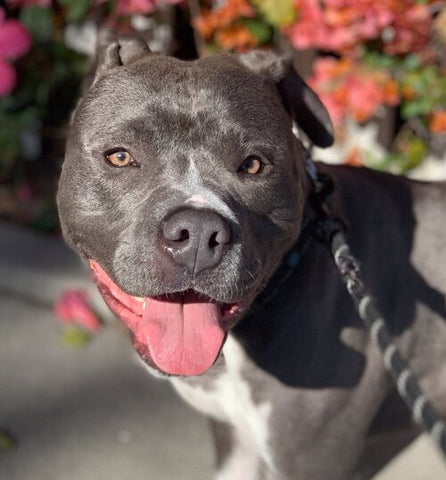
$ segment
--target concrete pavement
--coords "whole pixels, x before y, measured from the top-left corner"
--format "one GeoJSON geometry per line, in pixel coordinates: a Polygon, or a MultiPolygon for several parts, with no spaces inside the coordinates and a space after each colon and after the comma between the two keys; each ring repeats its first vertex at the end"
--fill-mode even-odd
{"type": "Polygon", "coordinates": [[[135,480],[164,480],[169,479],[202,480],[209,479],[212,461],[212,450],[205,421],[180,401],[171,390],[168,383],[151,378],[136,363],[127,337],[117,328],[107,328],[87,347],[76,349],[62,344],[51,314],[44,308],[0,296],[0,425],[7,428],[17,439],[17,447],[0,451],[0,479],[9,480],[122,480],[128,478],[135,480]]]}
{"type": "MultiPolygon", "coordinates": [[[[211,478],[213,452],[206,421],[180,401],[166,382],[152,378],[137,364],[128,338],[118,322],[111,322],[86,348],[76,349],[61,343],[59,329],[51,310],[53,302],[64,289],[83,286],[94,290],[82,265],[60,239],[43,236],[8,224],[0,223],[0,429],[8,429],[17,440],[17,446],[0,450],[0,480],[171,480],[205,480],[211,478]]],[[[421,438],[399,459],[374,479],[437,480],[446,478],[446,471],[438,455],[427,439],[421,438]]]]}

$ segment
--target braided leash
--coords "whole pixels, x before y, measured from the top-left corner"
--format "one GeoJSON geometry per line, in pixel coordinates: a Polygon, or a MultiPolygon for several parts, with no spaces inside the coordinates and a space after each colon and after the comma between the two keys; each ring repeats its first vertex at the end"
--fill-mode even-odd
{"type": "Polygon", "coordinates": [[[359,262],[352,254],[345,238],[344,232],[346,228],[341,219],[334,214],[327,203],[326,198],[334,189],[330,178],[317,172],[310,154],[307,151],[307,171],[313,183],[314,191],[312,202],[318,213],[318,225],[315,232],[315,237],[328,247],[361,319],[369,330],[372,340],[382,352],[385,368],[394,379],[398,392],[411,411],[414,421],[428,432],[441,451],[446,458],[446,425],[423,393],[411,368],[401,353],[391,335],[382,316],[377,308],[372,296],[368,293],[360,274],[359,262]]]}
{"type": "Polygon", "coordinates": [[[368,294],[360,275],[360,269],[357,261],[350,251],[342,232],[337,232],[332,237],[330,249],[345,284],[359,314],[369,331],[372,339],[382,352],[385,367],[395,381],[398,392],[409,408],[416,423],[427,431],[446,458],[446,426],[439,416],[422,391],[411,368],[399,350],[388,330],[385,321],[378,310],[370,294],[368,294]]]}

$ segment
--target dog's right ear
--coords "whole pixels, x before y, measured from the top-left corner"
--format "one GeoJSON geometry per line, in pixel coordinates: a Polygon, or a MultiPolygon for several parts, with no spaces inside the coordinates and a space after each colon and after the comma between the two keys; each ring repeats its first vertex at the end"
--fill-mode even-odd
{"type": "Polygon", "coordinates": [[[92,85],[106,72],[113,68],[127,65],[147,54],[151,52],[146,42],[140,38],[135,36],[119,35],[109,29],[101,29],[98,33],[96,47],[96,54],[94,64],[94,73],[92,85]]]}

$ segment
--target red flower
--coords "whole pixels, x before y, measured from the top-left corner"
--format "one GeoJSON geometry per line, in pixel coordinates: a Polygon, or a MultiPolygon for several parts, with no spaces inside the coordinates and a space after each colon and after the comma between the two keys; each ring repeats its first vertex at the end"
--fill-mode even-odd
{"type": "Polygon", "coordinates": [[[54,311],[57,317],[64,323],[80,326],[90,331],[96,332],[100,329],[101,323],[91,308],[88,301],[88,293],[83,290],[66,290],[54,306],[54,311]]]}

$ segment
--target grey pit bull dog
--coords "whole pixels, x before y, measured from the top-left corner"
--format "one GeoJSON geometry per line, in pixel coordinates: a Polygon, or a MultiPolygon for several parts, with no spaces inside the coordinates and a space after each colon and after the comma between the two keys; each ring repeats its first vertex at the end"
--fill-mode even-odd
{"type": "MultiPolygon", "coordinates": [[[[273,275],[290,249],[296,243],[305,220],[315,215],[308,200],[311,187],[305,169],[304,151],[292,128],[295,121],[315,144],[328,147],[332,142],[331,123],[320,101],[293,70],[289,61],[271,53],[259,52],[230,56],[215,56],[189,62],[151,54],[145,44],[132,37],[110,42],[102,51],[93,82],[74,113],[58,197],[63,233],[69,244],[88,261],[99,289],[110,308],[129,328],[136,351],[152,372],[169,378],[185,400],[210,417],[217,446],[217,480],[340,480],[369,478],[418,433],[383,366],[382,359],[359,320],[327,249],[314,241],[286,281],[273,275]],[[274,281],[281,285],[260,310],[251,306],[264,287],[274,290],[274,281]]],[[[336,187],[332,200],[333,209],[348,223],[350,243],[395,337],[439,413],[446,416],[446,221],[446,185],[415,182],[365,169],[318,164],[318,169],[333,176],[336,187]]]]}

